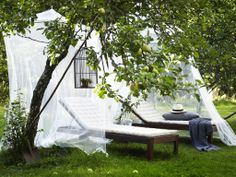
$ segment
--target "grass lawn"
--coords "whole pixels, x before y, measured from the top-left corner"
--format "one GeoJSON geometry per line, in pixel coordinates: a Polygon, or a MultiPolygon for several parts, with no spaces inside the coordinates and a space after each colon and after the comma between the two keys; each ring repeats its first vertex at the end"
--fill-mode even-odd
{"type": "MultiPolygon", "coordinates": [[[[215,104],[219,112],[222,116],[223,117],[224,117],[230,114],[231,113],[236,111],[236,103],[234,103],[227,101],[216,101],[215,104]]],[[[235,132],[236,132],[236,115],[234,115],[234,116],[228,119],[228,121],[235,132]]]]}
{"type": "MultiPolygon", "coordinates": [[[[228,147],[217,141],[215,141],[216,145],[220,146],[222,149],[218,151],[207,152],[200,152],[194,149],[189,142],[180,142],[179,153],[177,156],[172,154],[173,149],[171,144],[163,144],[155,146],[155,153],[154,160],[150,162],[145,159],[146,148],[144,145],[136,144],[127,144],[113,143],[107,147],[108,157],[104,154],[98,153],[89,156],[78,149],[68,148],[59,148],[57,147],[40,150],[41,158],[42,159],[32,164],[20,164],[9,166],[7,166],[2,163],[2,159],[0,159],[0,176],[15,176],[28,177],[43,176],[54,177],[52,176],[71,177],[83,176],[100,177],[110,176],[117,177],[128,177],[132,176],[139,177],[139,176],[146,177],[169,177],[173,176],[186,177],[232,177],[236,176],[236,147],[228,147]]],[[[216,103],[218,109],[223,116],[228,114],[236,109],[236,104],[220,102],[216,103]]],[[[236,118],[235,115],[230,122],[231,124],[235,124],[236,118]]]]}

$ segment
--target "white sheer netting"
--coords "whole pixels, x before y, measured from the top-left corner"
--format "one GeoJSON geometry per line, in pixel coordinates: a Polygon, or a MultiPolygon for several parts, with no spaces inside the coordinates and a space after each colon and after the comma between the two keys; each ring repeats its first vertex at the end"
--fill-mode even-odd
{"type": "MultiPolygon", "coordinates": [[[[106,151],[105,145],[107,142],[105,138],[104,130],[97,131],[89,135],[86,134],[87,130],[83,128],[76,122],[71,117],[59,104],[59,99],[69,97],[86,97],[93,98],[98,106],[103,110],[108,109],[102,112],[104,119],[115,113],[108,110],[112,108],[113,101],[109,100],[102,100],[110,104],[100,104],[101,101],[93,94],[92,89],[74,89],[74,67],[72,66],[69,70],[53,98],[42,114],[38,126],[38,130],[44,130],[38,132],[35,141],[36,146],[50,147],[54,144],[61,146],[79,147],[87,153],[91,153],[97,151],[106,151]]],[[[38,14],[38,18],[36,23],[24,37],[18,35],[5,37],[5,44],[7,53],[10,89],[10,100],[13,101],[16,97],[18,91],[24,95],[24,103],[28,111],[29,109],[30,103],[34,89],[39,78],[43,71],[46,61],[46,56],[43,51],[45,51],[48,39],[41,33],[44,31],[36,29],[44,28],[44,21],[56,20],[56,18],[65,19],[53,10],[51,10],[38,14]],[[30,38],[35,40],[28,39],[30,38]]],[[[59,65],[54,72],[52,78],[44,96],[42,106],[45,102],[48,99],[59,80],[66,67],[72,58],[78,46],[74,48],[70,47],[68,54],[64,60],[59,65]]],[[[94,31],[91,38],[86,45],[93,46],[96,51],[99,51],[100,47],[98,36],[96,36],[94,31]]],[[[106,122],[101,120],[101,123],[106,122]]]]}
{"type": "MultiPolygon", "coordinates": [[[[200,95],[202,99],[201,99],[209,113],[210,117],[214,122],[215,123],[221,140],[226,144],[230,146],[236,146],[236,136],[234,132],[230,126],[219,114],[216,109],[206,88],[207,87],[200,87],[199,90],[200,95]]],[[[191,67],[191,72],[195,80],[202,80],[199,70],[192,66],[191,67]]]]}
{"type": "MultiPolygon", "coordinates": [[[[186,91],[177,91],[175,94],[175,99],[171,98],[167,96],[160,96],[157,92],[153,91],[153,92],[149,94],[149,98],[145,101],[141,102],[138,108],[135,108],[136,110],[146,121],[153,122],[174,123],[187,125],[190,122],[186,121],[169,121],[165,120],[162,116],[163,114],[172,111],[173,105],[178,103],[182,104],[185,110],[191,112],[197,113],[203,118],[210,118],[213,124],[215,124],[217,129],[218,134],[223,143],[227,145],[234,146],[236,145],[236,136],[234,132],[228,123],[220,116],[215,107],[212,100],[211,96],[207,91],[206,87],[199,86],[198,91],[200,98],[199,102],[191,90],[188,94],[186,91]]],[[[194,84],[197,80],[203,81],[201,76],[199,70],[192,66],[188,65],[184,66],[183,64],[183,74],[187,74],[188,76],[185,80],[194,84]]],[[[137,119],[134,120],[137,121],[137,119]]]]}

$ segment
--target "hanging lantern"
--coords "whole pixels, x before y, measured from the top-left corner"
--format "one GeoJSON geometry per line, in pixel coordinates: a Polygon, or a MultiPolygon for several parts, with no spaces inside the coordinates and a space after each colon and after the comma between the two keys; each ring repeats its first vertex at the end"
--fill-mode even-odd
{"type": "Polygon", "coordinates": [[[97,71],[95,71],[91,70],[89,66],[87,64],[87,53],[88,49],[89,48],[85,47],[81,49],[81,50],[77,55],[74,62],[74,74],[75,84],[75,88],[94,88],[97,83],[98,78],[97,75],[97,71]]]}

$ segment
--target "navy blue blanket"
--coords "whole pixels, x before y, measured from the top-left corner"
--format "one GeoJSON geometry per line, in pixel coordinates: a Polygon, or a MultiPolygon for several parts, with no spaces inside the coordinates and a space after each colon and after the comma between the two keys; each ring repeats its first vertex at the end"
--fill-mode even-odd
{"type": "Polygon", "coordinates": [[[194,147],[201,151],[208,151],[215,150],[219,150],[220,148],[216,146],[211,144],[207,141],[207,137],[210,136],[213,131],[212,125],[211,124],[211,120],[206,118],[196,118],[198,119],[194,119],[189,122],[189,129],[192,143],[194,147]]]}

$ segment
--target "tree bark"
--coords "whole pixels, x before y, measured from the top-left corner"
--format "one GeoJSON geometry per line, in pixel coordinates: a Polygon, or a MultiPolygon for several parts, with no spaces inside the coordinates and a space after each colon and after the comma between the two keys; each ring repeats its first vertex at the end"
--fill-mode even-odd
{"type": "Polygon", "coordinates": [[[34,139],[36,135],[37,131],[38,122],[40,117],[36,117],[40,111],[41,106],[44,94],[51,79],[53,71],[54,71],[56,67],[55,65],[51,65],[50,67],[50,61],[49,58],[46,62],[46,64],[43,72],[33,92],[33,96],[31,100],[30,111],[28,117],[26,128],[26,136],[29,142],[31,147],[34,147],[34,139]]]}
{"type": "Polygon", "coordinates": [[[47,59],[45,67],[43,72],[37,83],[37,84],[33,92],[33,95],[31,101],[30,110],[26,126],[26,140],[27,138],[29,148],[34,148],[34,140],[37,133],[38,124],[40,117],[40,115],[39,115],[41,107],[44,94],[50,81],[52,77],[53,72],[58,65],[65,57],[67,55],[69,46],[67,46],[67,47],[57,59],[57,63],[52,65],[49,63],[51,63],[50,59],[47,59]]]}
{"type": "MultiPolygon", "coordinates": [[[[43,97],[49,83],[52,77],[53,72],[60,62],[65,58],[68,53],[68,50],[70,46],[70,42],[69,44],[68,42],[64,44],[65,48],[61,55],[57,57],[55,61],[58,63],[51,65],[50,64],[50,59],[47,60],[46,63],[44,70],[33,92],[33,96],[31,100],[30,110],[26,126],[26,139],[28,142],[28,150],[31,151],[34,147],[34,140],[37,133],[38,123],[40,118],[40,114],[43,97]]],[[[91,29],[84,41],[80,46],[79,50],[77,52],[74,56],[72,60],[74,59],[74,58],[85,44],[93,30],[91,29]]],[[[56,90],[58,88],[55,88],[55,92],[56,90]]],[[[74,34],[74,33],[75,32],[71,33],[74,34]]],[[[54,94],[50,95],[53,96],[53,95],[54,94]]],[[[47,100],[50,101],[50,100],[51,99],[47,100]]]]}

